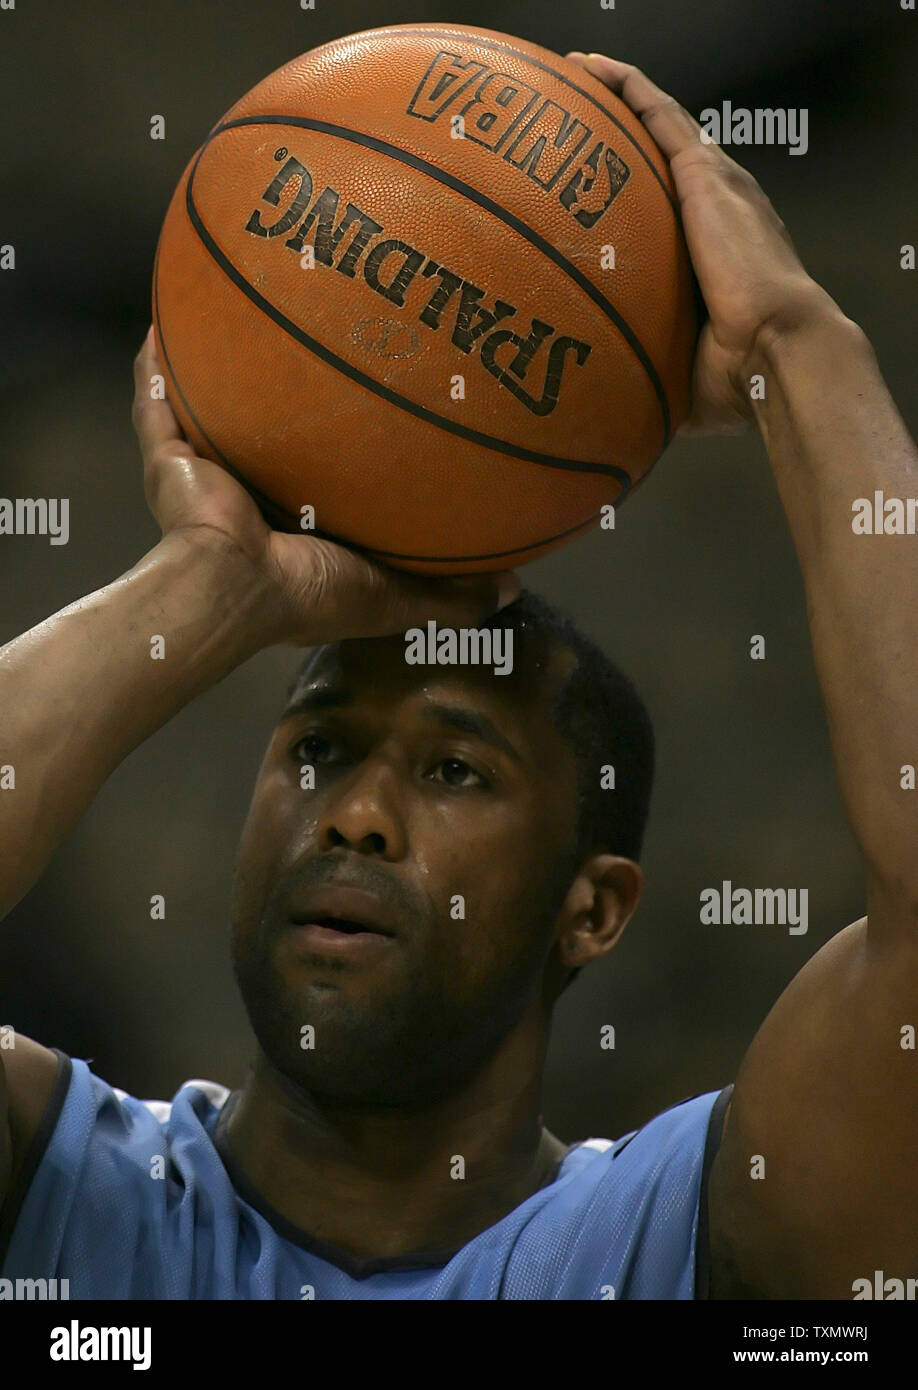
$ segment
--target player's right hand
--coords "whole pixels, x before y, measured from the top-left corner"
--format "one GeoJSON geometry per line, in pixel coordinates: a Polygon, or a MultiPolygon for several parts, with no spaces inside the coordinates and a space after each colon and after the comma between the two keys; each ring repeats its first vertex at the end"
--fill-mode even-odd
{"type": "Polygon", "coordinates": [[[699,121],[636,67],[604,55],[573,52],[566,55],[609,87],[640,118],[668,160],[681,209],[683,229],[708,316],[701,331],[694,361],[692,411],[681,427],[681,433],[737,433],[754,417],[749,378],[759,335],[771,331],[787,333],[817,321],[844,318],[836,303],[806,272],[783,223],[754,177],[716,144],[705,141],[699,121]]]}
{"type": "Polygon", "coordinates": [[[440,626],[474,626],[516,596],[520,586],[512,573],[429,579],[394,571],[348,548],[319,538],[273,531],[244,487],[218,464],[199,457],[185,437],[167,400],[151,395],[153,378],[162,376],[151,328],[134,362],[135,392],[131,419],[143,453],[145,498],[164,535],[180,534],[192,544],[249,565],[264,597],[262,617],[266,645],[275,642],[305,645],[342,638],[380,636],[435,620],[440,626]]]}

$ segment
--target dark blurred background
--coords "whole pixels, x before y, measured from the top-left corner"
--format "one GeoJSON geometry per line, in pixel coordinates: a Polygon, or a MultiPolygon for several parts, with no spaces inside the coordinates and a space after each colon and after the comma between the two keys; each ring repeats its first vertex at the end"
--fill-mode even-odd
{"type": "MultiPolygon", "coordinates": [[[[899,269],[899,246],[915,239],[914,16],[889,1],[620,0],[614,11],[584,0],[438,4],[317,0],[313,13],[285,3],[96,0],[92,6],[22,4],[0,15],[0,242],[16,246],[17,270],[0,275],[2,338],[0,496],[71,498],[71,543],[54,548],[42,537],[0,537],[0,642],[128,570],[159,538],[143,499],[138,448],[131,428],[132,362],[149,322],[151,265],[160,222],[185,163],[224,111],[267,73],[328,38],[387,23],[450,19],[514,33],[558,51],[598,49],[637,63],[697,114],[708,104],[808,108],[809,153],[793,157],[782,147],[734,150],[772,197],[810,271],[869,334],[892,392],[913,428],[914,275],[899,269]],[[166,141],[149,140],[150,115],[166,115],[166,141]]],[[[584,973],[559,1004],[546,1088],[545,1121],[566,1139],[622,1134],[672,1102],[732,1080],[746,1045],[781,989],[827,937],[864,912],[861,870],[835,785],[826,726],[812,664],[798,567],[760,440],[749,437],[677,442],[620,516],[614,537],[597,533],[522,571],[525,582],[569,611],[634,677],[656,721],[659,769],[644,862],[648,884],[643,906],[613,957],[584,973]],[[701,926],[698,893],[725,878],[743,886],[808,887],[810,932],[796,937],[780,927],[701,926]],[[600,1050],[599,1029],[611,1022],[617,1029],[616,1051],[600,1050]],[[750,635],[765,635],[767,660],[749,660],[750,635]]],[[[199,699],[121,766],[37,886],[5,923],[0,941],[0,1022],[87,1060],[104,1079],[142,1097],[168,1097],[190,1076],[241,1085],[253,1043],[229,966],[227,927],[231,863],[257,766],[297,652],[273,648],[199,699]],[[150,922],[151,894],[166,895],[166,921],[150,922]]]]}

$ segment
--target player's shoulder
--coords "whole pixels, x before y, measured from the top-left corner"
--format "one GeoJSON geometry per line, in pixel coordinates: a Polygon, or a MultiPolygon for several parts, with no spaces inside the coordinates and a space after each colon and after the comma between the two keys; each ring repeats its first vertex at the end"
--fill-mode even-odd
{"type": "Polygon", "coordinates": [[[561,1171],[565,1175],[578,1174],[577,1183],[585,1192],[595,1187],[614,1189],[620,1199],[629,1191],[649,1212],[651,1187],[654,1201],[666,1202],[668,1192],[676,1191],[697,1202],[699,1180],[706,1180],[718,1148],[723,1126],[723,1114],[732,1092],[732,1085],[721,1090],[694,1095],[652,1115],[646,1122],[616,1139],[592,1138],[571,1146],[561,1171]]]}
{"type": "Polygon", "coordinates": [[[0,1207],[7,1192],[11,1189],[40,1125],[53,1091],[60,1064],[59,1054],[14,1030],[4,1030],[0,1052],[0,1207]]]}
{"type": "Polygon", "coordinates": [[[667,1151],[677,1152],[687,1142],[695,1143],[699,1137],[704,1141],[713,1134],[719,1142],[724,1110],[729,1104],[733,1089],[731,1084],[720,1089],[694,1094],[656,1113],[642,1125],[614,1143],[611,1157],[616,1157],[631,1145],[636,1149],[660,1145],[667,1151]]]}
{"type": "Polygon", "coordinates": [[[160,1153],[177,1146],[190,1167],[211,1171],[214,1165],[212,1131],[231,1091],[220,1083],[196,1078],[183,1082],[170,1100],[144,1100],[108,1082],[93,1071],[91,1064],[18,1035],[3,1051],[0,1072],[0,1237],[34,1183],[77,1182],[79,1171],[92,1171],[100,1181],[116,1172],[121,1180],[145,1181],[140,1186],[148,1186],[150,1145],[160,1153]]]}

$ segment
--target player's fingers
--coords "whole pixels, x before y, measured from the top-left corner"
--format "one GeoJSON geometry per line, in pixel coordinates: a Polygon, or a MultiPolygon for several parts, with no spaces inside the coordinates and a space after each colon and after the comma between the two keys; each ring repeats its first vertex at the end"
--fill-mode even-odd
{"type": "Polygon", "coordinates": [[[697,148],[700,141],[701,126],[677,101],[654,83],[638,67],[592,52],[584,58],[582,65],[620,97],[643,122],[664,154],[670,159],[691,148],[697,148]]]}
{"type": "Polygon", "coordinates": [[[132,421],[145,458],[149,457],[159,444],[170,441],[184,441],[184,436],[162,389],[163,379],[155,348],[152,325],[134,361],[134,377],[135,389],[132,410],[132,421]]]}
{"type": "Polygon", "coordinates": [[[390,631],[402,631],[432,619],[441,626],[459,627],[484,621],[515,598],[520,590],[519,580],[511,571],[498,574],[480,575],[448,580],[401,574],[388,578],[384,627],[390,631]]]}
{"type": "Polygon", "coordinates": [[[433,619],[439,626],[458,627],[481,623],[519,595],[520,583],[513,571],[448,578],[433,578],[396,571],[337,544],[273,532],[270,544],[286,589],[292,599],[294,624],[307,613],[312,642],[336,638],[373,637],[407,630],[433,619]]]}

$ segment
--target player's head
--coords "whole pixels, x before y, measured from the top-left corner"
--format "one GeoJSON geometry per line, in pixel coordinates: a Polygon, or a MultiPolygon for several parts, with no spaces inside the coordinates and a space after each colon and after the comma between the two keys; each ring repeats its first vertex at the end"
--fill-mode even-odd
{"type": "Polygon", "coordinates": [[[411,1103],[464,1084],[514,1036],[531,1049],[545,1044],[553,1001],[582,966],[611,950],[637,905],[641,889],[639,858],[653,775],[653,736],[649,717],[631,682],[599,649],[543,600],[525,592],[484,626],[513,633],[513,670],[500,676],[491,665],[409,665],[404,635],[328,644],[310,651],[298,674],[260,770],[237,859],[233,912],[233,966],[263,1054],[290,1082],[329,1097],[382,1104],[411,1103]],[[391,933],[334,952],[297,930],[295,922],[345,916],[348,910],[391,933]]]}

